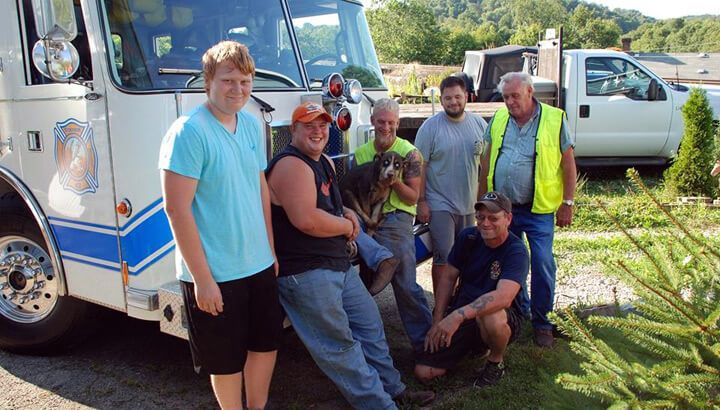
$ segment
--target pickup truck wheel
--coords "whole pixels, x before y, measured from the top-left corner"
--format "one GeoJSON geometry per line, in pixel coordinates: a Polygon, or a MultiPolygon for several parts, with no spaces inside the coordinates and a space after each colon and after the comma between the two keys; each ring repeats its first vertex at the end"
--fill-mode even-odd
{"type": "Polygon", "coordinates": [[[87,303],[68,296],[59,296],[58,287],[60,285],[46,248],[44,241],[34,222],[24,215],[6,214],[7,208],[0,207],[0,213],[4,213],[0,225],[0,348],[19,353],[45,354],[64,349],[77,340],[87,308],[87,303]]]}

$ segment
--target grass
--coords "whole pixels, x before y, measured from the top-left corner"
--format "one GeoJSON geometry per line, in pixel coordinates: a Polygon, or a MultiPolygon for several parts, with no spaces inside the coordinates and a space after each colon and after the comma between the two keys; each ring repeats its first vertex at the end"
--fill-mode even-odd
{"type": "Polygon", "coordinates": [[[483,360],[475,358],[468,359],[447,376],[434,382],[432,388],[440,395],[432,407],[440,409],[475,409],[479,408],[498,409],[516,408],[529,409],[551,408],[556,409],[596,409],[605,408],[601,402],[587,397],[579,393],[565,390],[554,382],[556,376],[564,372],[579,372],[578,357],[570,350],[568,340],[559,339],[553,349],[541,349],[532,343],[531,330],[528,324],[519,340],[512,344],[505,359],[507,370],[500,384],[482,389],[472,387],[476,369],[482,366],[483,360]]]}
{"type": "MultiPolygon", "coordinates": [[[[611,213],[616,216],[619,222],[626,228],[641,228],[648,229],[669,227],[670,223],[660,210],[656,209],[645,196],[639,193],[617,170],[609,174],[599,174],[595,171],[589,176],[582,177],[576,195],[577,204],[572,226],[567,229],[571,231],[594,232],[617,231],[616,227],[598,204],[603,203],[611,213]]],[[[696,229],[704,229],[710,226],[720,226],[720,209],[693,205],[675,207],[671,210],[679,219],[684,220],[689,228],[696,229]]],[[[662,169],[658,168],[652,168],[641,171],[645,183],[651,191],[655,195],[664,203],[672,203],[675,199],[666,190],[660,176],[662,169]]]]}

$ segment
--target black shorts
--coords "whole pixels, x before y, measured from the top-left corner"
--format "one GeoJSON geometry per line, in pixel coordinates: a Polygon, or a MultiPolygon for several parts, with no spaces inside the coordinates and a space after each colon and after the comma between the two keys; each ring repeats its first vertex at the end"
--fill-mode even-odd
{"type": "Polygon", "coordinates": [[[237,373],[243,371],[248,351],[261,352],[270,352],[278,349],[282,331],[283,316],[279,302],[276,277],[272,266],[250,277],[218,283],[223,299],[223,312],[217,316],[201,311],[197,306],[193,283],[181,281],[185,310],[187,315],[190,347],[196,371],[203,370],[210,374],[220,375],[237,373]]]}
{"type": "MultiPolygon", "coordinates": [[[[416,362],[420,364],[442,369],[450,369],[456,366],[464,357],[467,353],[483,354],[487,351],[488,347],[481,337],[480,330],[475,320],[465,320],[452,337],[450,347],[444,347],[434,353],[424,352],[417,357],[416,362]]],[[[511,333],[509,344],[515,341],[521,332],[523,319],[521,315],[513,308],[507,308],[506,312],[511,333]]]]}

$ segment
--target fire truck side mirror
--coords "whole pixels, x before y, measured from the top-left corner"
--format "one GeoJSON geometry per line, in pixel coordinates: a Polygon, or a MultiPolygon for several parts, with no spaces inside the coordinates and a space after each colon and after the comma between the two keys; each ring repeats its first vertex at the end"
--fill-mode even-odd
{"type": "Polygon", "coordinates": [[[77,26],[75,18],[75,12],[73,0],[32,0],[32,6],[35,19],[37,35],[41,39],[72,41],[77,35],[77,26]]]}
{"type": "Polygon", "coordinates": [[[37,40],[32,51],[32,60],[37,70],[46,77],[54,81],[64,81],[70,79],[78,69],[80,60],[78,52],[72,43],[66,40],[46,40],[37,40]]]}

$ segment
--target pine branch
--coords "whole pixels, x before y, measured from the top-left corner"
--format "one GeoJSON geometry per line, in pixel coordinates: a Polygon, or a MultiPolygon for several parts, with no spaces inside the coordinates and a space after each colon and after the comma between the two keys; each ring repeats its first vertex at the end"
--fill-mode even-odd
{"type": "MultiPolygon", "coordinates": [[[[674,301],[652,288],[651,286],[629,270],[627,266],[622,261],[618,261],[618,263],[625,272],[631,277],[635,279],[635,281],[651,293],[662,299],[677,311],[694,324],[703,332],[707,332],[708,328],[695,317],[693,317],[690,313],[685,311],[681,305],[686,303],[680,303],[676,300],[674,301]]],[[[692,306],[685,305],[684,307],[692,311],[692,306]]]]}
{"type": "Polygon", "coordinates": [[[704,325],[708,327],[709,328],[718,328],[718,323],[720,320],[720,304],[717,304],[715,308],[708,316],[704,321],[704,325]]]}
{"type": "Polygon", "coordinates": [[[610,328],[617,328],[625,331],[626,335],[629,331],[636,332],[642,332],[657,335],[663,335],[670,338],[674,338],[678,339],[688,335],[693,335],[697,333],[697,329],[693,326],[686,325],[675,323],[661,323],[649,320],[639,316],[633,315],[634,316],[622,319],[607,317],[594,316],[589,319],[590,324],[610,328]]]}

